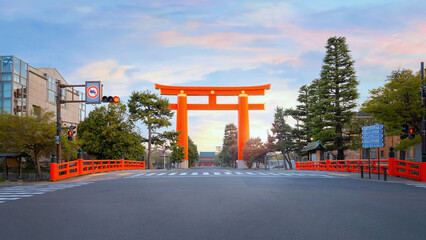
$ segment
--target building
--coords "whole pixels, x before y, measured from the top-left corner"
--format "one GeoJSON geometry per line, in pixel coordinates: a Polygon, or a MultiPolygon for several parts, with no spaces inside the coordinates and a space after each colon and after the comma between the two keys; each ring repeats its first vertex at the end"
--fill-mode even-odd
{"type": "MultiPolygon", "coordinates": [[[[56,98],[57,84],[58,80],[63,84],[68,84],[58,71],[53,68],[34,68],[24,61],[14,56],[0,56],[0,111],[5,111],[9,113],[22,116],[31,114],[35,115],[39,114],[41,109],[56,112],[56,98]]],[[[64,124],[71,125],[75,125],[84,120],[86,112],[85,103],[66,103],[62,105],[62,120],[64,124]]],[[[84,100],[84,93],[71,88],[62,88],[62,99],[67,100],[84,100]]]]}
{"type": "Polygon", "coordinates": [[[198,166],[204,167],[209,166],[215,166],[215,152],[200,152],[199,158],[199,162],[198,166]]]}

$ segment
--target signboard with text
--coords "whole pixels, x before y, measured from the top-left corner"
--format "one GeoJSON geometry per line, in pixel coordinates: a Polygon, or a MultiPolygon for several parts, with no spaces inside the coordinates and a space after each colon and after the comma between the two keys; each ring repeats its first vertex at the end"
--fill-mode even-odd
{"type": "Polygon", "coordinates": [[[100,104],[102,99],[102,85],[100,81],[86,81],[85,84],[86,98],[85,99],[86,104],[100,104]]]}
{"type": "Polygon", "coordinates": [[[384,147],[385,145],[385,136],[384,125],[378,124],[375,125],[365,126],[362,127],[362,147],[365,148],[375,148],[384,147]]]}

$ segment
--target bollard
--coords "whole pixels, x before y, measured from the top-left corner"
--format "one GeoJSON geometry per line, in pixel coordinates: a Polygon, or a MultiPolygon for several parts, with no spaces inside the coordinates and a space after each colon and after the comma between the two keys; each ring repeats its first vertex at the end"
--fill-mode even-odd
{"type": "Polygon", "coordinates": [[[364,177],[363,165],[361,164],[360,168],[361,166],[361,178],[365,178],[364,177]]]}
{"type": "Polygon", "coordinates": [[[384,167],[384,181],[387,181],[387,167],[384,167]]]}

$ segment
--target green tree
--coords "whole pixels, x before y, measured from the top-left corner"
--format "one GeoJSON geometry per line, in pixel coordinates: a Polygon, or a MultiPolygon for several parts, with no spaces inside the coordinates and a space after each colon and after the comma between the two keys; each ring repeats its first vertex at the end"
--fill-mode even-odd
{"type": "Polygon", "coordinates": [[[197,147],[190,137],[188,137],[188,165],[189,167],[193,167],[195,163],[199,161],[199,155],[197,147]]]}
{"type": "Polygon", "coordinates": [[[315,83],[317,88],[318,101],[312,105],[311,109],[315,109],[314,114],[314,124],[317,128],[312,130],[315,135],[314,138],[319,139],[326,145],[328,150],[337,150],[337,159],[344,159],[344,150],[348,149],[351,139],[343,134],[343,128],[346,123],[350,122],[354,114],[354,109],[357,105],[356,101],[359,96],[357,89],[358,83],[353,66],[354,62],[351,58],[345,37],[333,37],[328,39],[326,47],[326,55],[324,59],[319,81],[315,83]]]}
{"type": "Polygon", "coordinates": [[[246,140],[246,144],[243,148],[243,154],[245,159],[244,160],[248,168],[253,168],[252,167],[255,162],[257,169],[260,165],[260,164],[264,162],[265,158],[266,155],[268,151],[266,147],[262,142],[262,140],[258,137],[256,138],[250,138],[247,142],[246,140]]]}
{"type": "Polygon", "coordinates": [[[220,152],[218,157],[219,159],[223,164],[223,165],[231,167],[235,167],[235,161],[237,160],[238,156],[238,130],[234,123],[230,123],[225,126],[223,143],[221,152],[220,152]]]}
{"type": "MultiPolygon", "coordinates": [[[[386,129],[386,134],[390,136],[398,136],[403,137],[401,125],[404,124],[413,127],[416,133],[420,133],[421,127],[422,113],[425,114],[425,110],[420,106],[422,105],[419,94],[421,85],[420,73],[414,74],[411,70],[403,69],[393,71],[390,76],[387,77],[387,82],[384,86],[369,91],[370,93],[369,99],[362,104],[361,110],[373,116],[378,121],[384,124],[386,129]]],[[[401,139],[400,143],[396,145],[395,150],[407,150],[408,147],[416,145],[422,140],[418,134],[415,139],[401,139]]]]}
{"type": "Polygon", "coordinates": [[[151,144],[153,144],[153,138],[152,134],[159,128],[171,126],[170,120],[173,116],[173,112],[169,109],[169,103],[166,98],[162,98],[158,95],[147,90],[148,91],[141,92],[133,91],[128,102],[129,111],[132,119],[137,121],[140,120],[147,126],[148,130],[148,162],[147,160],[148,169],[152,169],[151,156],[151,144]]]}
{"type": "Polygon", "coordinates": [[[295,153],[299,156],[299,159],[301,159],[302,151],[301,151],[306,144],[309,140],[309,132],[310,134],[309,122],[312,117],[310,113],[310,105],[311,99],[309,86],[303,85],[299,90],[299,94],[297,100],[300,103],[294,108],[286,109],[284,114],[292,117],[296,122],[295,128],[292,129],[292,136],[294,144],[294,148],[295,153]]]}
{"type": "Polygon", "coordinates": [[[285,112],[282,107],[276,107],[274,117],[274,121],[272,124],[271,132],[273,133],[273,137],[275,146],[275,150],[279,151],[283,154],[284,158],[284,166],[287,170],[287,163],[290,167],[292,170],[292,166],[290,157],[290,153],[294,151],[295,147],[295,144],[293,140],[293,132],[291,127],[286,121],[286,116],[285,112]]]}
{"type": "Polygon", "coordinates": [[[38,117],[28,116],[20,116],[4,113],[0,114],[0,151],[12,153],[25,153],[30,156],[34,160],[36,172],[36,176],[39,181],[42,177],[40,163],[39,161],[40,157],[44,156],[48,157],[51,152],[55,150],[56,123],[52,120],[54,115],[53,113],[42,110],[38,117]]]}
{"type": "Polygon", "coordinates": [[[179,165],[182,162],[185,157],[184,147],[183,147],[178,143],[174,142],[173,144],[172,142],[172,148],[171,146],[172,152],[170,158],[170,159],[173,164],[174,162],[177,169],[179,165]]]}
{"type": "Polygon", "coordinates": [[[126,159],[140,160],[145,152],[144,147],[142,144],[142,137],[134,130],[135,128],[134,124],[129,120],[125,104],[114,104],[98,107],[91,111],[86,119],[78,125],[77,137],[81,142],[82,149],[89,154],[94,156],[99,159],[119,159],[122,151],[126,159]]]}

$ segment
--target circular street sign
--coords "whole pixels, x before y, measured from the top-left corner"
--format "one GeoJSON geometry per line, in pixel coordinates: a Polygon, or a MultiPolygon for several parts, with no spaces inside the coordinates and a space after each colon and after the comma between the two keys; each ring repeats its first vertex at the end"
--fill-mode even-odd
{"type": "Polygon", "coordinates": [[[98,97],[99,93],[99,91],[98,87],[94,86],[90,86],[87,90],[87,95],[88,97],[93,99],[98,97]]]}

